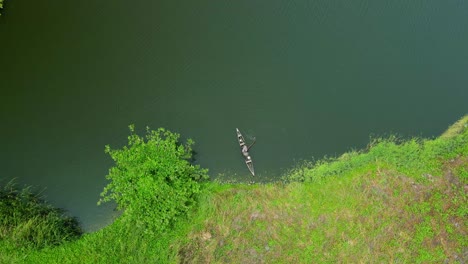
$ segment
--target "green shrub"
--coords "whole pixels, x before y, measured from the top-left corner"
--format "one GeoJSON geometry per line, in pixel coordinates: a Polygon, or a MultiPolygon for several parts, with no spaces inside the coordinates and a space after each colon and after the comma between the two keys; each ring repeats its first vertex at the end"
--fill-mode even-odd
{"type": "Polygon", "coordinates": [[[71,240],[80,236],[82,232],[76,219],[65,215],[64,210],[53,207],[45,202],[36,195],[31,192],[30,188],[25,188],[21,190],[17,189],[15,185],[10,182],[4,187],[0,189],[0,240],[6,240],[19,247],[27,247],[40,248],[58,245],[65,241],[71,240]]]}
{"type": "Polygon", "coordinates": [[[189,162],[192,157],[191,146],[195,143],[189,138],[185,144],[179,144],[179,135],[161,128],[156,131],[146,128],[146,138],[138,136],[135,132],[134,125],[129,125],[131,134],[128,138],[128,145],[114,150],[107,146],[105,150],[115,162],[115,166],[110,169],[106,177],[110,182],[101,194],[101,199],[99,203],[113,200],[117,203],[118,209],[124,209],[124,218],[144,226],[149,233],[163,230],[172,225],[177,218],[187,213],[190,208],[195,204],[195,195],[200,192],[202,181],[208,178],[207,170],[193,165],[189,162]]]}

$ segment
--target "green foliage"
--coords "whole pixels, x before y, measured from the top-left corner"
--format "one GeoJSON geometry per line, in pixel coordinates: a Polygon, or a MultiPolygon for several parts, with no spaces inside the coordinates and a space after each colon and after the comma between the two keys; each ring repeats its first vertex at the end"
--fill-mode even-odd
{"type": "Polygon", "coordinates": [[[65,215],[63,210],[55,208],[47,204],[36,195],[31,192],[30,188],[26,188],[19,190],[10,182],[0,190],[0,240],[5,240],[16,247],[25,247],[40,248],[58,245],[65,241],[72,240],[80,236],[82,232],[76,219],[65,215]]]}
{"type": "Polygon", "coordinates": [[[340,157],[336,158],[327,158],[313,162],[311,161],[304,161],[288,172],[284,178],[286,181],[307,182],[314,182],[332,176],[342,176],[349,172],[363,168],[369,164],[377,164],[382,167],[390,167],[412,176],[420,176],[423,174],[439,174],[443,166],[442,160],[449,160],[461,156],[468,156],[468,130],[464,129],[460,134],[449,137],[442,137],[434,140],[414,139],[404,141],[395,137],[391,137],[386,139],[374,139],[368,146],[366,151],[352,151],[344,154],[340,157]]]}
{"type": "Polygon", "coordinates": [[[171,263],[177,263],[178,244],[186,237],[188,231],[187,218],[177,222],[173,228],[157,236],[146,236],[144,226],[135,226],[120,217],[110,225],[94,233],[86,233],[77,240],[62,244],[58,247],[50,247],[39,250],[31,249],[19,249],[0,240],[0,263],[45,263],[49,264],[80,263],[171,263]]]}
{"type": "Polygon", "coordinates": [[[468,115],[466,115],[463,117],[447,129],[440,137],[443,138],[451,138],[458,135],[462,133],[462,131],[466,129],[468,126],[468,115]]]}
{"type": "Polygon", "coordinates": [[[106,178],[111,181],[104,189],[101,195],[102,199],[98,203],[114,200],[117,204],[119,209],[123,209],[126,220],[145,227],[147,232],[152,233],[164,230],[173,224],[177,218],[187,213],[195,203],[195,195],[201,191],[201,181],[208,179],[207,170],[191,164],[189,161],[192,157],[192,146],[194,142],[189,138],[185,144],[179,144],[179,135],[161,128],[155,131],[146,128],[146,137],[140,137],[135,132],[134,125],[129,125],[131,134],[128,138],[128,145],[114,150],[106,145],[105,151],[115,162],[115,166],[110,169],[106,178]]]}

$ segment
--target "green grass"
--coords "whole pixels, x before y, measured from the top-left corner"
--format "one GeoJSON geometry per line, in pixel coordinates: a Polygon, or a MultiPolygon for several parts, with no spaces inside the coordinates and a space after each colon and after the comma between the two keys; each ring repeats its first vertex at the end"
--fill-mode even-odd
{"type": "Polygon", "coordinates": [[[46,247],[59,245],[65,241],[73,240],[80,236],[81,230],[76,219],[67,215],[64,210],[55,208],[47,204],[36,195],[31,192],[30,188],[18,189],[13,182],[8,182],[0,191],[0,240],[13,246],[18,248],[37,249],[46,247]]]}
{"type": "Polygon", "coordinates": [[[392,169],[383,169],[379,164],[372,164],[350,172],[337,178],[330,178],[312,183],[271,184],[264,186],[248,186],[238,185],[211,195],[209,201],[202,203],[199,218],[189,235],[190,239],[181,250],[182,262],[207,263],[287,263],[295,262],[304,263],[331,262],[409,262],[430,260],[436,262],[442,262],[446,259],[454,261],[463,256],[459,251],[466,247],[462,242],[467,231],[466,224],[463,220],[466,216],[466,197],[459,184],[451,185],[452,174],[432,178],[426,182],[416,180],[392,169]]]}
{"type": "Polygon", "coordinates": [[[17,248],[4,239],[0,241],[0,263],[325,263],[344,262],[348,263],[367,262],[423,263],[468,262],[467,222],[468,212],[466,190],[468,183],[468,119],[464,117],[459,129],[432,140],[414,139],[405,141],[394,138],[372,141],[366,150],[349,152],[337,158],[304,163],[290,171],[283,182],[256,185],[240,184],[207,183],[198,197],[198,207],[190,211],[188,216],[179,220],[173,228],[159,233],[148,235],[144,227],[121,217],[112,224],[97,232],[83,235],[80,239],[40,249],[17,248]]]}
{"type": "Polygon", "coordinates": [[[454,124],[447,129],[440,137],[443,138],[451,138],[456,136],[459,134],[468,127],[468,115],[465,115],[464,117],[459,120],[454,124]]]}

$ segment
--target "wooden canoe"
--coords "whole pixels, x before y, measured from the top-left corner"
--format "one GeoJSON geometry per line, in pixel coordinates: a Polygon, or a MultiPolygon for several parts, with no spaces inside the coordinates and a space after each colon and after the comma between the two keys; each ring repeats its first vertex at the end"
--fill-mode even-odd
{"type": "MultiPolygon", "coordinates": [[[[253,176],[255,176],[254,168],[252,159],[251,158],[249,154],[246,158],[243,154],[243,156],[247,167],[253,176]]],[[[246,144],[245,140],[243,136],[239,130],[240,129],[236,128],[237,136],[239,144],[241,149],[241,154],[242,152],[242,148],[247,145],[246,144]]]]}

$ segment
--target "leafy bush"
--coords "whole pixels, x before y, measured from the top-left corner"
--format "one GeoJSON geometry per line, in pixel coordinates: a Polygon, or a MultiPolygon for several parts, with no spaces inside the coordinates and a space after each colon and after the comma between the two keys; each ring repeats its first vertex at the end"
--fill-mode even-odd
{"type": "Polygon", "coordinates": [[[195,195],[201,191],[201,181],[208,179],[207,170],[191,164],[189,161],[192,157],[192,146],[194,142],[189,138],[185,144],[179,144],[179,135],[161,128],[155,131],[147,127],[145,138],[138,136],[133,125],[129,125],[131,134],[128,138],[128,145],[120,149],[113,150],[107,145],[105,150],[115,162],[115,166],[110,169],[106,177],[110,182],[101,194],[101,199],[99,203],[113,200],[117,203],[118,209],[123,209],[125,218],[147,227],[147,232],[161,231],[173,224],[178,217],[186,214],[195,203],[195,195]]]}
{"type": "Polygon", "coordinates": [[[82,231],[76,219],[66,215],[62,209],[55,208],[47,204],[36,195],[31,192],[30,188],[25,188],[21,190],[17,189],[14,184],[10,182],[4,187],[0,189],[0,239],[8,241],[19,247],[27,247],[40,248],[58,245],[65,241],[75,239],[81,235],[82,231]]]}

